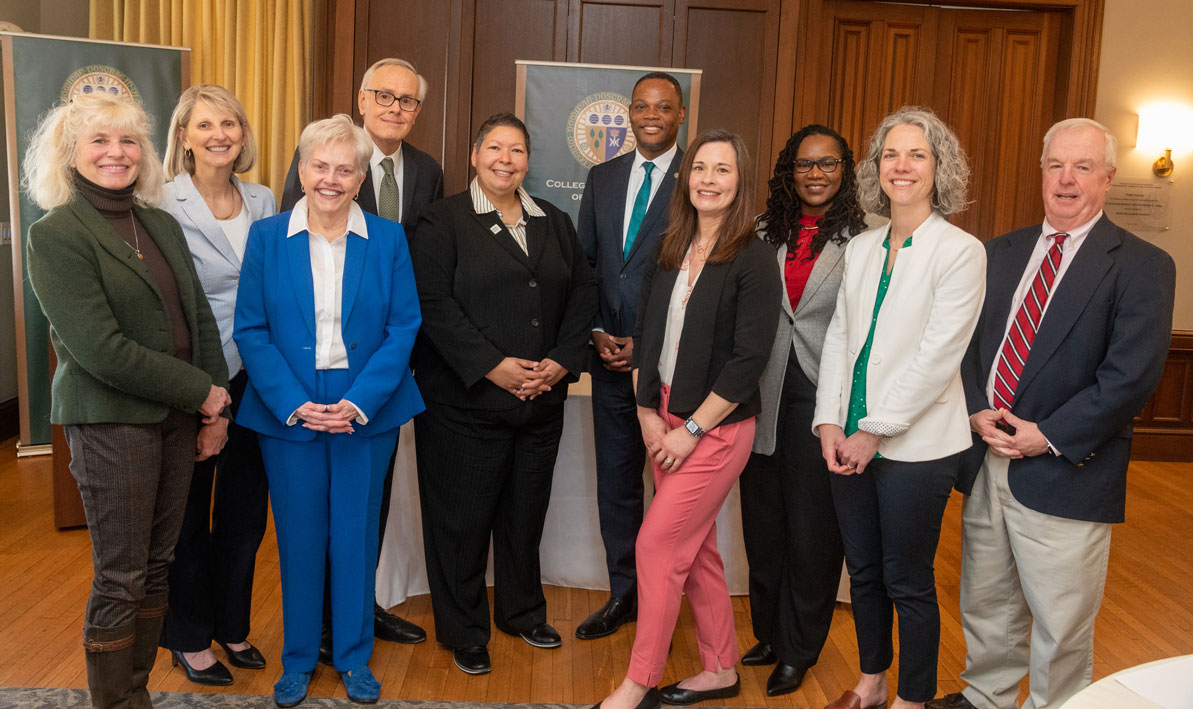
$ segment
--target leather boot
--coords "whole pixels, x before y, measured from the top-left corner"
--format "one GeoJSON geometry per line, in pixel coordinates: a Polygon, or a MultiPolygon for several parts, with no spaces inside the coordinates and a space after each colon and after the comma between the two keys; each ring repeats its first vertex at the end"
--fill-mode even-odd
{"type": "Polygon", "coordinates": [[[164,618],[168,605],[168,592],[146,597],[139,606],[135,623],[135,639],[133,647],[132,689],[131,706],[137,709],[149,709],[153,706],[147,687],[150,672],[155,665],[164,618]]]}
{"type": "Polygon", "coordinates": [[[93,706],[97,709],[132,709],[133,646],[135,641],[135,623],[113,628],[84,627],[84,646],[89,689],[93,706]]]}

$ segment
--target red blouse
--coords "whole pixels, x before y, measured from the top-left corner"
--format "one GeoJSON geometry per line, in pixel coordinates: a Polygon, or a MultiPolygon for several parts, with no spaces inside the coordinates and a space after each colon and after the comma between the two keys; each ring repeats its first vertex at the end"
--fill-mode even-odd
{"type": "Polygon", "coordinates": [[[793,311],[797,308],[816,261],[819,254],[813,255],[811,249],[811,243],[818,230],[818,226],[821,216],[801,215],[799,222],[800,229],[797,238],[797,246],[795,250],[787,252],[784,270],[785,283],[787,292],[793,311]]]}

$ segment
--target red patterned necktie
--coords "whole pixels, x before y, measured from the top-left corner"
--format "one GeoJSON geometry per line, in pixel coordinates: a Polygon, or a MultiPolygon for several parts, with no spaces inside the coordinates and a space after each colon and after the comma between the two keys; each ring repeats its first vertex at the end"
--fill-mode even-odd
{"type": "Polygon", "coordinates": [[[993,390],[992,403],[995,408],[1011,410],[1017,386],[1041,320],[1061,263],[1063,242],[1069,235],[1063,232],[1052,235],[1054,240],[1038,270],[1006,336],[997,361],[993,390]]]}

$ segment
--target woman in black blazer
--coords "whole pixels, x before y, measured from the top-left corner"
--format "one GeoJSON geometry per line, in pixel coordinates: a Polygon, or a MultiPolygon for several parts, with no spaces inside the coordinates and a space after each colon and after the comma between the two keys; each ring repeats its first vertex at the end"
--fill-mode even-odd
{"type": "Polygon", "coordinates": [[[741,137],[728,131],[714,130],[700,134],[685,153],[657,263],[647,271],[643,285],[644,301],[634,336],[634,376],[643,438],[652,463],[656,493],[636,540],[639,621],[626,679],[604,703],[607,709],[643,708],[737,696],[741,686],[734,667],[738,657],[730,598],[716,544],[715,517],[746,462],[754,437],[754,418],[761,409],[758,383],[769,356],[778,320],[781,288],[772,249],[753,235],[753,169],[741,137]],[[688,596],[696,625],[703,672],[657,691],[684,593],[688,596]]]}
{"type": "Polygon", "coordinates": [[[539,549],[562,426],[567,384],[576,379],[584,360],[597,303],[595,280],[569,217],[547,202],[531,198],[520,186],[528,166],[530,139],[523,122],[511,114],[498,114],[482,123],[470,157],[477,174],[469,190],[427,206],[411,246],[423,318],[421,334],[413,358],[415,377],[428,408],[414,420],[427,570],[438,640],[453,648],[455,665],[468,674],[489,672],[488,644],[490,623],[484,578],[490,537],[494,539],[495,625],[536,647],[557,648],[562,639],[547,622],[539,570],[539,549]]]}

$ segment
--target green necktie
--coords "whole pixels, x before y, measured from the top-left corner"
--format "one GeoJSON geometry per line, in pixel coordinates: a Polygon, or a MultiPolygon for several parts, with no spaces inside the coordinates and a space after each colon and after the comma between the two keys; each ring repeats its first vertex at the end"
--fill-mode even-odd
{"type": "Polygon", "coordinates": [[[651,176],[654,166],[652,162],[646,161],[642,166],[645,171],[645,176],[642,184],[635,198],[627,231],[623,251],[623,260],[628,259],[632,247],[645,216],[650,199],[651,185],[651,176]]]}
{"type": "Polygon", "coordinates": [[[380,164],[384,172],[380,187],[378,205],[378,216],[395,222],[399,222],[400,206],[399,190],[394,175],[394,165],[392,157],[385,157],[380,164]]]}

